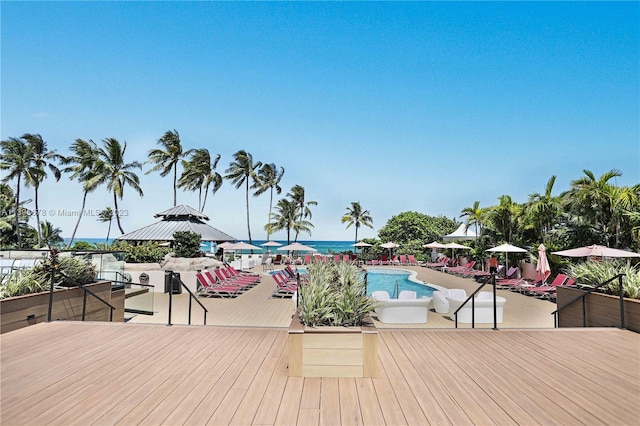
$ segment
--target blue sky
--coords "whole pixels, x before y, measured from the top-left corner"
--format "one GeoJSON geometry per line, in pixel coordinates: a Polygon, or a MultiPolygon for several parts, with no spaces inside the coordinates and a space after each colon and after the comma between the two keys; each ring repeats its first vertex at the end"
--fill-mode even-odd
{"type": "MultiPolygon", "coordinates": [[[[387,2],[244,2],[1,2],[1,125],[1,139],[39,132],[51,147],[64,155],[75,138],[101,140],[110,136],[128,144],[127,160],[144,162],[160,135],[176,128],[186,149],[204,147],[222,157],[217,170],[223,175],[235,152],[243,148],[257,160],[285,167],[282,196],[296,183],[305,187],[307,199],[319,202],[312,210],[313,233],[300,239],[351,240],[355,231],[339,221],[353,200],[372,214],[375,229],[363,228],[358,237],[372,237],[393,216],[406,210],[458,218],[461,210],[479,200],[481,207],[495,205],[504,193],[523,203],[532,192],[543,192],[550,176],[557,175],[554,195],[563,191],[588,168],[598,176],[614,168],[624,172],[617,185],[640,183],[640,5],[636,2],[533,2],[387,2]]],[[[146,165],[140,175],[145,198],[127,190],[120,207],[130,213],[122,219],[126,233],[154,221],[153,214],[172,206],[171,179],[143,173],[152,166],[146,165]]],[[[206,203],[210,224],[240,239],[247,239],[244,192],[228,183],[206,203]]],[[[65,177],[56,184],[51,178],[41,186],[41,210],[80,209],[81,186],[65,177]]],[[[266,239],[268,195],[250,199],[252,239],[266,239]]],[[[79,237],[103,237],[107,227],[89,216],[80,223],[79,237]]],[[[103,187],[88,197],[87,209],[101,210],[112,199],[103,187]]],[[[69,237],[76,219],[57,215],[47,217],[69,237]]],[[[197,194],[178,192],[178,203],[197,207],[197,194]]]]}

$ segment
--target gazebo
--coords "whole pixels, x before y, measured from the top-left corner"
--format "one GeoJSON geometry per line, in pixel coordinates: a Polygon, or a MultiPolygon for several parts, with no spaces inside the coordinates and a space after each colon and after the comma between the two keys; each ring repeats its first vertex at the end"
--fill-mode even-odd
{"type": "Polygon", "coordinates": [[[451,233],[442,237],[443,241],[448,242],[446,241],[467,240],[476,240],[476,233],[469,229],[465,229],[466,227],[463,222],[458,228],[458,229],[451,233]]]}
{"type": "Polygon", "coordinates": [[[173,233],[180,231],[187,231],[199,234],[201,235],[201,241],[221,243],[226,241],[235,242],[235,238],[209,225],[204,222],[209,220],[208,216],[187,205],[179,205],[158,213],[153,216],[156,218],[161,218],[161,220],[152,224],[131,232],[121,235],[115,239],[134,243],[147,241],[168,242],[174,241],[173,233]]]}

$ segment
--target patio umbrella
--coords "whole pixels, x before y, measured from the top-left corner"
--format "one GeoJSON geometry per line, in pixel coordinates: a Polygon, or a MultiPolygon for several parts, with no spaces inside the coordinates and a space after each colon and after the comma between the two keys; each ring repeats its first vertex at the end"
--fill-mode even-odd
{"type": "MultiPolygon", "coordinates": [[[[239,242],[234,244],[233,244],[227,249],[230,250],[238,251],[247,250],[263,250],[262,248],[245,242],[239,242]]],[[[242,254],[240,257],[240,267],[242,270],[242,254]]]]}
{"type": "Polygon", "coordinates": [[[511,252],[522,253],[526,253],[527,251],[528,250],[506,243],[503,244],[498,246],[497,246],[487,250],[487,251],[492,252],[504,252],[506,258],[505,267],[508,271],[508,253],[511,252]]]}
{"type": "Polygon", "coordinates": [[[362,242],[358,242],[351,245],[357,248],[358,247],[359,247],[363,249],[365,247],[370,247],[373,245],[365,242],[360,241],[362,242]]]}
{"type": "Polygon", "coordinates": [[[640,257],[639,253],[632,252],[624,250],[615,249],[599,245],[592,245],[590,246],[560,251],[552,252],[553,254],[570,257],[590,257],[594,256],[601,257],[618,257],[622,258],[627,257],[640,257]]]}
{"type": "Polygon", "coordinates": [[[309,246],[307,246],[297,242],[294,242],[294,243],[280,247],[276,250],[289,251],[317,251],[316,249],[309,246]]]}
{"type": "Polygon", "coordinates": [[[399,247],[399,245],[393,242],[386,242],[388,243],[381,244],[380,247],[389,249],[389,255],[391,256],[392,249],[399,247]]]}
{"type": "Polygon", "coordinates": [[[425,244],[422,246],[425,248],[430,248],[434,249],[441,248],[445,248],[447,247],[445,244],[435,241],[427,244],[425,244]]]}
{"type": "Polygon", "coordinates": [[[444,248],[451,248],[452,250],[452,258],[455,259],[455,249],[470,249],[470,247],[453,242],[452,243],[448,243],[444,245],[444,248]]]}
{"type": "Polygon", "coordinates": [[[267,252],[269,252],[269,248],[272,247],[277,247],[282,246],[282,244],[275,241],[268,241],[260,245],[267,248],[267,252]]]}
{"type": "Polygon", "coordinates": [[[550,272],[550,266],[547,257],[546,252],[546,248],[543,243],[538,248],[538,262],[536,266],[536,270],[540,276],[546,276],[547,273],[550,272]]]}

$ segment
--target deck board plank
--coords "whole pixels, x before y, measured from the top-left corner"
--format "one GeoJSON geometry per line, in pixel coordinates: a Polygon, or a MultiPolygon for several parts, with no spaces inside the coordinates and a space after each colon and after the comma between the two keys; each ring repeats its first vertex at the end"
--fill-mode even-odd
{"type": "Polygon", "coordinates": [[[54,322],[37,325],[1,335],[0,420],[3,425],[58,424],[249,424],[507,424],[636,424],[640,414],[640,340],[639,334],[618,329],[499,330],[437,330],[417,329],[379,330],[379,370],[376,378],[312,378],[288,377],[287,331],[282,329],[219,327],[202,327],[54,322]],[[57,358],[52,361],[47,354],[55,353],[57,358]]]}

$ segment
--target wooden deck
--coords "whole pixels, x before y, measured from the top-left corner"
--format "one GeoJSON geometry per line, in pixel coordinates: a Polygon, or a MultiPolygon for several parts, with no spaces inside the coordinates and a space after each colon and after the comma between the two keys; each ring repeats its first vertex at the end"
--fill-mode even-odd
{"type": "Polygon", "coordinates": [[[344,425],[509,424],[637,424],[640,417],[640,334],[616,329],[461,330],[425,329],[380,330],[378,377],[366,379],[292,378],[287,375],[287,331],[282,329],[99,323],[57,322],[36,325],[1,335],[0,421],[2,425],[102,425],[257,424],[344,425]]]}

